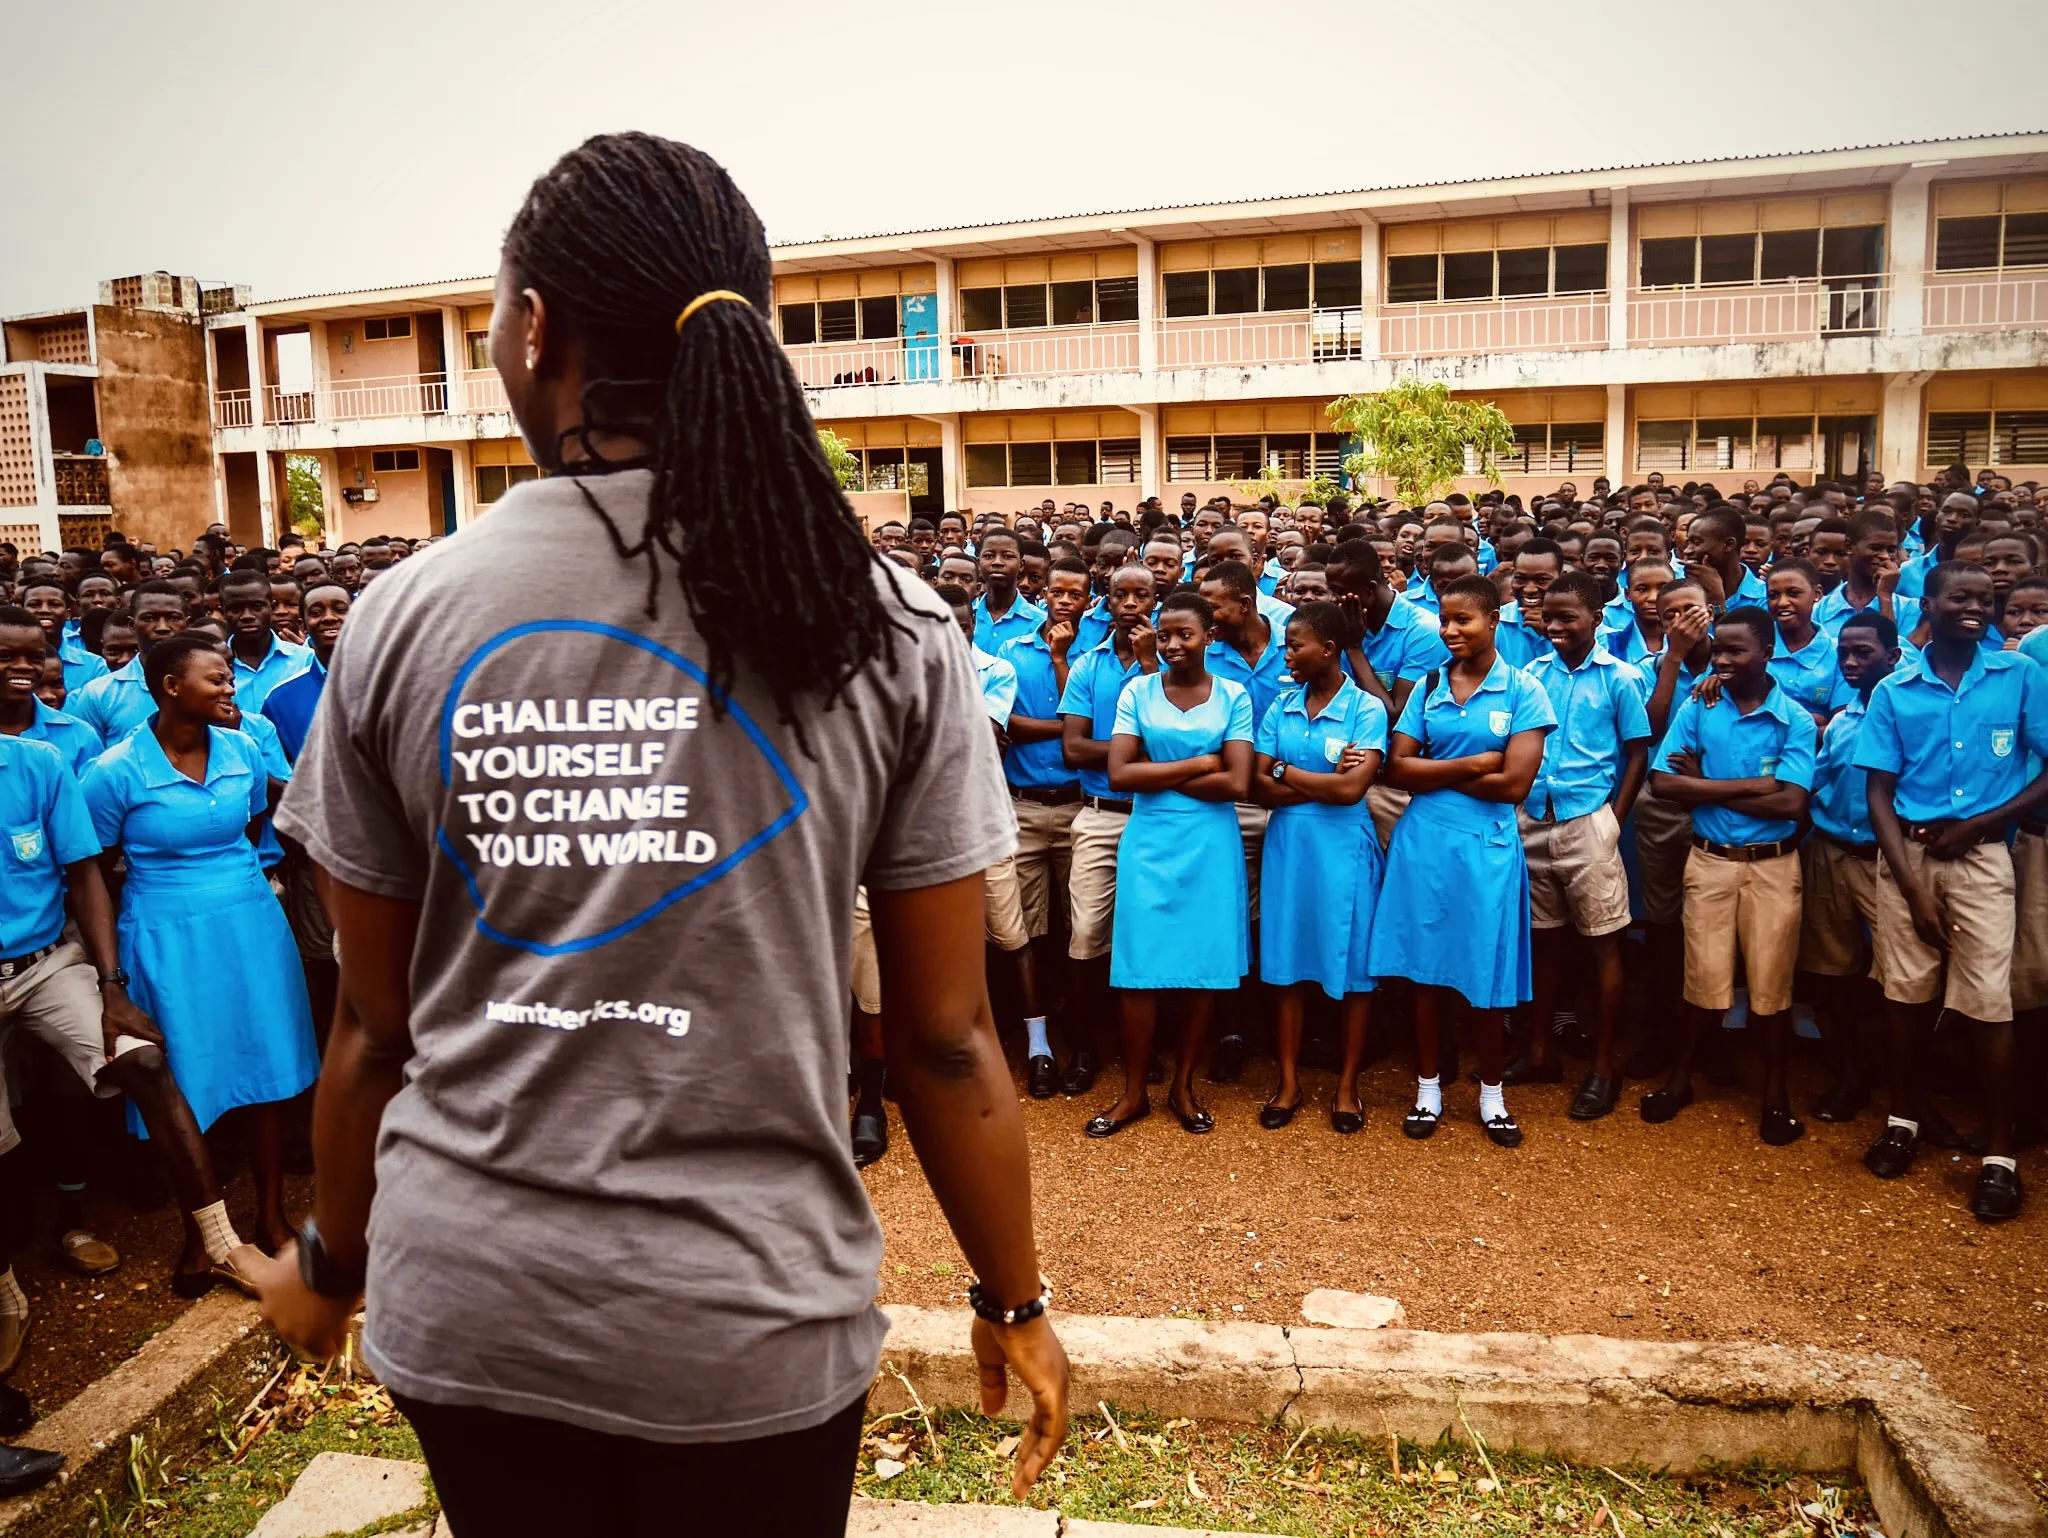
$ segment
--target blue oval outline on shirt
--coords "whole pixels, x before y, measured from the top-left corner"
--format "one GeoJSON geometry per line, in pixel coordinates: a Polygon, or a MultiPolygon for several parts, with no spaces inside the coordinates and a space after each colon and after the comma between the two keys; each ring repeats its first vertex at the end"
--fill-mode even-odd
{"type": "Polygon", "coordinates": [[[484,919],[485,902],[473,870],[441,825],[436,828],[435,842],[456,868],[478,912],[476,931],[501,944],[539,956],[567,955],[600,948],[636,930],[684,898],[724,877],[805,814],[809,797],[778,751],[748,714],[729,694],[711,685],[702,667],[653,639],[598,621],[562,619],[531,621],[513,627],[484,642],[460,668],[448,687],[439,737],[440,766],[444,787],[452,786],[453,722],[461,692],[470,677],[492,654],[515,641],[537,633],[568,631],[626,642],[661,659],[693,679],[746,735],[770,766],[793,802],[779,817],[713,864],[622,922],[587,938],[554,943],[528,940],[501,931],[484,919]]]}

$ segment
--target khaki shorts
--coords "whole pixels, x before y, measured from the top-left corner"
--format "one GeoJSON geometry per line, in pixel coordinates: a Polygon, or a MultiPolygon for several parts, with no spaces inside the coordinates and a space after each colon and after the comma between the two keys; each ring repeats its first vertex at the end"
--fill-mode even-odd
{"type": "Polygon", "coordinates": [[[1024,911],[1016,856],[1008,856],[985,872],[985,931],[988,941],[1006,952],[1017,952],[1029,945],[1031,937],[1024,911]]]}
{"type": "Polygon", "coordinates": [[[1383,852],[1389,847],[1394,826],[1413,798],[1410,792],[1376,783],[1368,788],[1366,800],[1383,852]]]}
{"type": "Polygon", "coordinates": [[[1685,904],[1685,876],[1691,849],[1692,826],[1689,812],[1677,803],[1656,797],[1646,784],[1632,808],[1638,858],[1638,871],[1644,920],[1654,924],[1677,924],[1683,919],[1685,904]]]}
{"type": "Polygon", "coordinates": [[[1050,933],[1056,892],[1064,905],[1070,874],[1073,823],[1082,806],[1078,801],[1054,806],[1024,799],[1013,799],[1018,835],[1016,874],[1025,925],[1033,939],[1050,933]]]}
{"type": "Polygon", "coordinates": [[[1790,1008],[1801,916],[1801,870],[1796,852],[1760,861],[1732,861],[1692,848],[1683,876],[1684,998],[1690,1005],[1721,1012],[1732,1006],[1738,950],[1744,972],[1752,1015],[1775,1015],[1790,1008]]]}
{"type": "Polygon", "coordinates": [[[1603,936],[1626,929],[1631,921],[1627,877],[1620,853],[1620,826],[1610,806],[1603,806],[1588,814],[1562,822],[1544,823],[1517,809],[1529,880],[1532,929],[1572,928],[1584,936],[1603,936]]]}
{"type": "Polygon", "coordinates": [[[1130,817],[1126,814],[1108,812],[1084,805],[1072,822],[1068,898],[1070,926],[1069,955],[1073,960],[1095,960],[1110,954],[1115,897],[1117,849],[1130,817]]]}
{"type": "Polygon", "coordinates": [[[1861,857],[1834,841],[1815,832],[1802,848],[1803,911],[1797,965],[1800,970],[1827,977],[1876,976],[1874,958],[1864,936],[1866,927],[1874,933],[1876,922],[1876,856],[1861,857]]]}
{"type": "Polygon", "coordinates": [[[850,983],[857,1010],[864,1014],[879,1015],[881,1010],[881,993],[878,961],[866,888],[861,887],[856,890],[851,956],[850,983]]]}
{"type": "MultiPolygon", "coordinates": [[[[115,1085],[98,1081],[99,1070],[107,1061],[98,975],[79,944],[66,940],[51,954],[11,979],[0,981],[0,1034],[10,1034],[14,1026],[21,1026],[49,1046],[98,1097],[109,1098],[121,1093],[115,1085]]],[[[13,1149],[20,1141],[4,1093],[0,1093],[0,1154],[13,1149]]]]}
{"type": "Polygon", "coordinates": [[[2016,889],[2016,942],[2014,947],[2011,989],[2015,1013],[2048,1008],[2048,836],[2021,832],[2012,850],[2016,889]]]}
{"type": "MultiPolygon", "coordinates": [[[[1926,884],[1952,929],[1946,967],[1945,1007],[1985,1023],[2008,1021],[2013,1015],[2012,982],[2016,920],[2014,862],[2003,843],[1978,845],[1953,861],[1935,860],[1922,845],[1907,841],[1904,850],[1909,869],[1926,884]]],[[[1874,931],[1879,973],[1887,999],[1918,1005],[1933,1001],[1941,984],[1944,959],[1915,933],[1905,899],[1887,862],[1880,856],[1877,878],[1877,923],[1874,931]]]]}
{"type": "Polygon", "coordinates": [[[1235,809],[1247,867],[1249,906],[1252,922],[1256,924],[1259,911],[1260,879],[1264,839],[1270,815],[1269,809],[1246,803],[1236,803],[1235,809]]]}

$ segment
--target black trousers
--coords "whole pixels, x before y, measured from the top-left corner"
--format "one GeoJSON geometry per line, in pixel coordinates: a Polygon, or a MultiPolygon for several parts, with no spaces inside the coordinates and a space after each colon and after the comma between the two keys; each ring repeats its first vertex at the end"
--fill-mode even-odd
{"type": "Polygon", "coordinates": [[[585,1533],[612,1538],[688,1538],[692,1535],[758,1534],[775,1538],[844,1538],[865,1404],[864,1394],[828,1421],[807,1430],[740,1442],[673,1444],[600,1433],[553,1421],[479,1408],[437,1404],[393,1396],[419,1437],[448,1526],[458,1538],[562,1538],[585,1533]]]}

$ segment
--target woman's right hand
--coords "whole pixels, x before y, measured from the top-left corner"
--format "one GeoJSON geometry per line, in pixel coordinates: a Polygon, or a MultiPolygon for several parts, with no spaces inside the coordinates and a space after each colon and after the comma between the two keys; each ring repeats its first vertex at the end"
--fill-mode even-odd
{"type": "Polygon", "coordinates": [[[971,1333],[972,1348],[978,1363],[982,1413],[991,1417],[1001,1413],[1008,1396],[1007,1371],[1013,1371],[1033,1398],[1032,1412],[1018,1440],[1012,1483],[1012,1495],[1020,1502],[1063,1445],[1069,1425],[1069,1363],[1048,1318],[1043,1314],[1022,1324],[998,1326],[976,1316],[971,1333]]]}

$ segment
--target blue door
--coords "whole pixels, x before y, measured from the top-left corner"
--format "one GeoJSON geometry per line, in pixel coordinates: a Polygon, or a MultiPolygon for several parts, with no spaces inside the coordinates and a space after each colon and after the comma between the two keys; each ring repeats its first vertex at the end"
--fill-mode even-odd
{"type": "Polygon", "coordinates": [[[938,333],[936,295],[903,295],[900,304],[902,333],[904,338],[906,381],[935,380],[939,379],[940,340],[938,333]]]}

